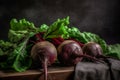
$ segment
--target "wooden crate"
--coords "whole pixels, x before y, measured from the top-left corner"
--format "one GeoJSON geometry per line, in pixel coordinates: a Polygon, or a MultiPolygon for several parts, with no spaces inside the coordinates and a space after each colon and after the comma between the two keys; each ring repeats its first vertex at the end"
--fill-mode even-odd
{"type": "MultiPolygon", "coordinates": [[[[28,70],[24,72],[20,72],[6,71],[0,71],[0,80],[44,80],[44,76],[43,71],[42,69],[38,70],[28,70]]],[[[74,72],[74,67],[50,67],[52,68],[48,68],[48,80],[73,80],[74,72]]]]}

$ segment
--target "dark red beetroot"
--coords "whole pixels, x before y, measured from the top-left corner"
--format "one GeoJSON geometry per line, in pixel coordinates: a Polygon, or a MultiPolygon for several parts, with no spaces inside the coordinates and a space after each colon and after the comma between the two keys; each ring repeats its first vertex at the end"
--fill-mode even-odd
{"type": "Polygon", "coordinates": [[[58,57],[59,61],[63,64],[61,65],[69,65],[67,66],[71,65],[75,65],[77,63],[82,60],[82,57],[77,57],[74,55],[82,55],[83,53],[81,48],[78,43],[72,40],[66,40],[59,45],[57,51],[58,49],[58,57]]]}
{"type": "Polygon", "coordinates": [[[102,55],[103,52],[101,47],[98,43],[92,42],[88,42],[90,43],[86,43],[83,47],[82,49],[84,54],[85,54],[95,57],[102,55]]]}
{"type": "Polygon", "coordinates": [[[67,40],[63,42],[59,45],[57,51],[58,49],[58,58],[62,65],[66,65],[69,66],[77,64],[79,62],[84,58],[85,58],[89,59],[93,61],[96,61],[103,62],[89,55],[85,54],[84,55],[82,49],[78,43],[72,40],[67,40]]]}
{"type": "Polygon", "coordinates": [[[47,64],[49,66],[54,63],[57,58],[57,51],[54,45],[51,43],[47,41],[43,41],[36,43],[32,48],[31,52],[31,56],[34,62],[39,63],[39,65],[41,65],[44,69],[45,76],[45,80],[47,80],[47,64]]]}

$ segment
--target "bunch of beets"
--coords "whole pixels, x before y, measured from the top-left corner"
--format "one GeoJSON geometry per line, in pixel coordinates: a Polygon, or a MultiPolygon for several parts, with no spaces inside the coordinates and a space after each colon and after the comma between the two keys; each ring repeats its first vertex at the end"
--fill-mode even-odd
{"type": "Polygon", "coordinates": [[[79,62],[85,59],[92,61],[98,62],[102,62],[103,61],[97,58],[104,55],[102,55],[103,52],[101,47],[98,43],[92,42],[86,43],[84,44],[79,41],[72,39],[66,39],[66,40],[60,37],[56,38],[49,39],[47,40],[43,39],[43,34],[45,33],[39,33],[37,34],[36,34],[32,37],[31,37],[29,41],[30,45],[32,43],[33,45],[31,49],[31,58],[32,58],[35,65],[36,66],[37,64],[37,67],[42,66],[44,68],[45,78],[43,79],[47,80],[47,66],[49,66],[53,64],[57,59],[60,63],[61,64],[65,66],[73,66],[77,64],[79,62]]]}

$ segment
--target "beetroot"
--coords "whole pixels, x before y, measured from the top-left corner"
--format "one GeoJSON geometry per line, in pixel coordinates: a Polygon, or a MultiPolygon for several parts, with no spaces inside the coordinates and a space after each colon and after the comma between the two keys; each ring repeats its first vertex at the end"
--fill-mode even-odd
{"type": "Polygon", "coordinates": [[[85,54],[95,57],[102,55],[103,52],[101,47],[98,43],[92,42],[88,42],[90,43],[86,43],[83,47],[82,49],[84,54],[85,54]]]}
{"type": "Polygon", "coordinates": [[[61,63],[62,65],[66,65],[71,66],[69,65],[74,65],[83,59],[81,58],[83,57],[76,57],[76,55],[79,56],[77,55],[82,55],[83,53],[81,48],[78,43],[72,40],[66,40],[59,45],[57,51],[58,49],[58,59],[61,63]]]}
{"type": "Polygon", "coordinates": [[[54,63],[57,58],[57,51],[54,45],[51,43],[47,41],[43,41],[36,43],[32,48],[31,52],[31,56],[33,60],[33,62],[40,66],[42,66],[44,69],[45,76],[45,80],[47,80],[47,64],[49,66],[54,63]]]}

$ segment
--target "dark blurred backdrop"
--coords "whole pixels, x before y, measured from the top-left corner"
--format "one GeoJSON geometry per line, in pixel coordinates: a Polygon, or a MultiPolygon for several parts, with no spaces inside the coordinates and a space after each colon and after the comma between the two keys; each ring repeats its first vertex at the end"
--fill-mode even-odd
{"type": "Polygon", "coordinates": [[[120,21],[120,11],[119,13],[120,7],[119,0],[0,0],[0,39],[2,39],[7,40],[7,36],[9,28],[9,23],[12,18],[15,18],[20,19],[25,18],[30,21],[31,21],[37,26],[38,26],[44,23],[49,25],[59,18],[65,18],[66,16],[70,16],[70,26],[75,26],[79,28],[81,32],[82,31],[88,31],[97,34],[102,38],[109,44],[111,44],[120,43],[120,35],[119,31],[120,21]]]}

